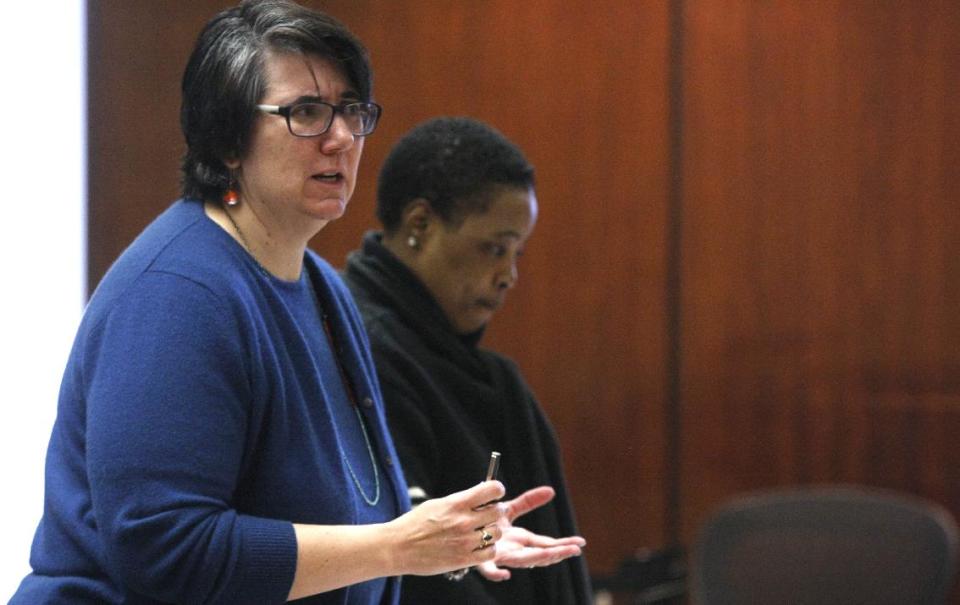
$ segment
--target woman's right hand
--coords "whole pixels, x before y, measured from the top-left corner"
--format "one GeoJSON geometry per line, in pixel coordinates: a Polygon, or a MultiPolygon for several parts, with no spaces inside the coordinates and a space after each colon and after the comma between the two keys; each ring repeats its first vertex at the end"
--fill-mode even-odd
{"type": "Polygon", "coordinates": [[[420,575],[432,575],[477,565],[496,557],[496,542],[501,536],[500,523],[507,513],[505,505],[495,502],[505,495],[505,487],[498,481],[485,481],[469,489],[440,498],[425,501],[413,510],[388,523],[392,534],[396,539],[396,562],[401,574],[420,575]]]}

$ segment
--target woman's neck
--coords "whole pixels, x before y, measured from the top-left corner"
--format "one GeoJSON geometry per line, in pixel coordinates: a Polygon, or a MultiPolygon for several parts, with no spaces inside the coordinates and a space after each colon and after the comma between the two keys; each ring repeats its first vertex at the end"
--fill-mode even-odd
{"type": "Polygon", "coordinates": [[[304,234],[297,236],[288,236],[275,229],[269,228],[251,208],[240,205],[229,207],[207,201],[204,205],[205,214],[236,240],[264,270],[278,278],[287,281],[297,281],[301,275],[304,255],[310,238],[304,234]]]}

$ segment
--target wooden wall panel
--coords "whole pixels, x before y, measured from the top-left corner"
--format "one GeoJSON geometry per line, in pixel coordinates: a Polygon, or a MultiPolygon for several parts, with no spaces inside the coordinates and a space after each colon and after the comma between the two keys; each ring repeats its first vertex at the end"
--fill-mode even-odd
{"type": "Polygon", "coordinates": [[[696,1],[686,2],[684,62],[683,374],[683,530],[689,541],[711,509],[735,492],[775,485],[846,481],[905,490],[940,501],[960,517],[960,442],[947,436],[960,426],[960,241],[957,80],[960,70],[960,6],[950,2],[854,3],[840,0],[813,3],[696,1]]]}
{"type": "Polygon", "coordinates": [[[222,2],[154,2],[146,0],[89,0],[88,4],[88,195],[88,288],[91,293],[107,268],[149,221],[179,196],[179,164],[184,148],[179,126],[180,79],[193,41],[203,24],[222,2]]]}
{"type": "MultiPolygon", "coordinates": [[[[376,171],[393,142],[413,125],[435,115],[469,115],[488,121],[518,143],[537,167],[540,221],[521,266],[520,284],[493,323],[485,343],[514,357],[557,428],[582,529],[590,543],[588,561],[595,572],[608,571],[635,548],[662,544],[664,515],[663,292],[667,122],[667,3],[650,3],[642,8],[615,0],[580,2],[541,0],[527,2],[334,0],[305,3],[331,12],[349,25],[369,47],[375,68],[375,95],[386,109],[380,128],[366,143],[357,191],[345,217],[325,229],[311,244],[337,266],[373,224],[376,171]]],[[[148,0],[91,0],[91,250],[91,285],[135,234],[176,196],[182,144],[178,126],[179,78],[191,45],[204,21],[227,2],[172,3],[148,0]]]]}

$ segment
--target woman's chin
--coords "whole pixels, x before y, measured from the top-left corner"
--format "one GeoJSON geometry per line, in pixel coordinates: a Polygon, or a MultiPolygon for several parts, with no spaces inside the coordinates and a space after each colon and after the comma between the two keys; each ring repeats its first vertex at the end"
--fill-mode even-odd
{"type": "Polygon", "coordinates": [[[311,201],[309,204],[308,213],[315,218],[327,222],[337,220],[344,215],[348,204],[347,200],[340,198],[327,198],[321,200],[311,201]]]}
{"type": "Polygon", "coordinates": [[[492,317],[494,312],[484,309],[475,311],[468,317],[463,317],[457,322],[456,329],[459,334],[464,335],[471,334],[485,327],[492,317]]]}

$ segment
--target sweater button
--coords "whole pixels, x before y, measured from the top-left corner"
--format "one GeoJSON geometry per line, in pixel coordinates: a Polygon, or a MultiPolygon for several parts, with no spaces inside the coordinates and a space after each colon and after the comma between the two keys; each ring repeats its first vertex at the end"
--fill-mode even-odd
{"type": "Polygon", "coordinates": [[[371,397],[368,396],[363,398],[362,403],[363,407],[367,408],[371,408],[373,405],[373,401],[371,397]]]}
{"type": "Polygon", "coordinates": [[[394,463],[394,459],[390,456],[386,456],[388,457],[385,457],[385,462],[388,467],[392,467],[394,463]]]}

